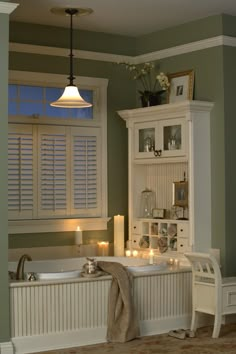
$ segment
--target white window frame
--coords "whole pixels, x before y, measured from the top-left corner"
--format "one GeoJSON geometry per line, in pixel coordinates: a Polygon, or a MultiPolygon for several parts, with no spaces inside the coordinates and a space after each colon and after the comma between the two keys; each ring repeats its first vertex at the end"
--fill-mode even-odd
{"type": "MultiPolygon", "coordinates": [[[[93,119],[73,119],[73,126],[88,127],[100,127],[101,131],[101,142],[102,164],[101,169],[102,173],[101,184],[102,196],[101,217],[97,218],[75,218],[57,219],[19,220],[9,221],[9,233],[55,232],[62,231],[75,231],[78,225],[83,230],[107,230],[107,222],[111,219],[107,217],[108,209],[107,182],[107,93],[108,79],[84,77],[77,77],[76,84],[83,89],[89,89],[94,91],[93,119]]],[[[10,70],[9,73],[9,83],[13,84],[54,87],[64,88],[67,83],[67,75],[42,73],[19,71],[10,70]]],[[[28,124],[37,124],[41,117],[19,117],[9,116],[9,123],[28,124]]],[[[62,119],[50,118],[44,119],[39,123],[43,124],[62,125],[62,119]]],[[[71,120],[63,121],[63,126],[72,125],[71,120]]]]}

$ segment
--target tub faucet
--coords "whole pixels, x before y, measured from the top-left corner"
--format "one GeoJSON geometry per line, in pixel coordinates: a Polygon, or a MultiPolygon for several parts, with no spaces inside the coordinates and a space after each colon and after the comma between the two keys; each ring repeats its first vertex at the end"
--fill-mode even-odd
{"type": "Polygon", "coordinates": [[[16,279],[19,280],[24,280],[24,265],[26,260],[28,261],[32,261],[32,259],[29,255],[25,254],[21,256],[18,262],[16,275],[16,279]]]}

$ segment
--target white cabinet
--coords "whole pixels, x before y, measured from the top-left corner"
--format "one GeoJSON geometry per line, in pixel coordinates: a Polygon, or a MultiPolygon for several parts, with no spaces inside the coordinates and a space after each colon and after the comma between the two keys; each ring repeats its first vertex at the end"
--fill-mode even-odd
{"type": "Polygon", "coordinates": [[[157,158],[179,156],[186,156],[186,124],[184,119],[164,119],[159,121],[151,121],[143,123],[134,123],[134,129],[135,159],[152,158],[155,156],[157,158]]]}
{"type": "Polygon", "coordinates": [[[125,121],[128,129],[129,149],[128,153],[129,173],[129,239],[133,248],[158,250],[164,253],[174,251],[181,254],[187,251],[205,251],[211,248],[211,197],[210,122],[210,114],[213,104],[209,102],[193,101],[184,101],[178,103],[127,110],[117,112],[125,121]],[[156,201],[155,208],[167,210],[168,219],[143,219],[140,211],[141,193],[147,188],[154,192],[156,201]],[[180,209],[173,215],[173,200],[172,196],[173,182],[179,182],[183,180],[185,175],[188,182],[188,208],[184,210],[180,209]],[[181,220],[184,216],[188,220],[181,220]]]}

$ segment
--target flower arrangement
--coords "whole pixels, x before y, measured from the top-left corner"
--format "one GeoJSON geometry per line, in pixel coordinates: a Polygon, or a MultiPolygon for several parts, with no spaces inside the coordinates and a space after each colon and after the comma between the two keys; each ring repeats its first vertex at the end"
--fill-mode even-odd
{"type": "Polygon", "coordinates": [[[133,79],[140,82],[144,90],[139,90],[144,107],[148,105],[150,97],[156,96],[157,97],[167,91],[170,85],[168,78],[162,71],[156,76],[152,74],[153,70],[155,69],[155,65],[151,62],[147,62],[142,65],[136,65],[124,62],[119,64],[124,66],[128,70],[131,75],[133,79]]]}

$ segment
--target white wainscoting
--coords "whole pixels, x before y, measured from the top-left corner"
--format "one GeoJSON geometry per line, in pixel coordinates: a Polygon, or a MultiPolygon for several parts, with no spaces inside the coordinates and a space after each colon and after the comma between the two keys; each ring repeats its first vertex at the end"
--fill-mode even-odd
{"type": "MultiPolygon", "coordinates": [[[[98,279],[86,279],[80,278],[76,280],[64,281],[60,283],[55,281],[48,282],[11,283],[10,288],[11,314],[11,336],[16,352],[22,354],[33,352],[106,342],[107,308],[111,277],[106,276],[98,279]]],[[[182,328],[189,328],[191,313],[191,270],[182,270],[178,272],[165,272],[159,274],[138,276],[134,278],[134,300],[140,322],[141,335],[151,335],[165,332],[171,329],[182,328]]]]}
{"type": "Polygon", "coordinates": [[[3,342],[1,343],[0,344],[0,353],[3,354],[14,354],[14,348],[12,342],[3,342]]]}

